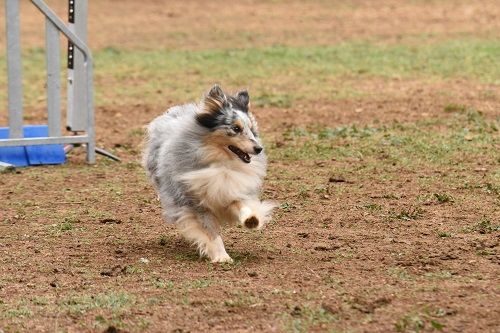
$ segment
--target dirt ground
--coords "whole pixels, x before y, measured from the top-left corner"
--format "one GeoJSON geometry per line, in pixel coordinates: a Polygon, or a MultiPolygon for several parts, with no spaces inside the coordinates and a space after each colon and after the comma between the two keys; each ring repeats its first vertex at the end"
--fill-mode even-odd
{"type": "MultiPolygon", "coordinates": [[[[177,1],[168,3],[158,0],[139,1],[98,0],[90,2],[89,32],[91,49],[113,46],[152,49],[159,46],[178,49],[200,49],[272,45],[276,44],[299,45],[326,45],[355,38],[387,42],[397,42],[403,40],[419,42],[422,37],[438,40],[452,36],[471,34],[477,37],[498,37],[500,9],[495,0],[469,1],[464,0],[448,1],[429,1],[425,0],[407,1],[388,0],[380,1],[360,0],[338,1],[265,1],[246,0],[235,3],[227,0],[200,4],[197,0],[177,1]]],[[[43,18],[29,2],[21,2],[22,18],[22,36],[24,45],[32,47],[43,47],[43,18]]],[[[48,0],[48,4],[62,17],[66,17],[66,1],[48,0]]],[[[3,49],[5,34],[0,34],[0,44],[3,49]]],[[[4,9],[2,5],[0,12],[2,19],[4,9]]]]}
{"type": "MultiPolygon", "coordinates": [[[[96,106],[97,145],[112,150],[124,160],[119,164],[100,157],[96,165],[86,166],[82,149],[72,152],[66,165],[20,169],[0,176],[0,332],[287,332],[500,332],[499,184],[489,182],[500,162],[497,144],[490,147],[496,159],[470,160],[444,168],[427,166],[413,169],[398,164],[377,166],[367,172],[367,160],[362,157],[284,160],[274,157],[289,144],[285,132],[298,126],[378,126],[453,118],[453,114],[442,111],[451,103],[480,110],[486,119],[498,119],[500,107],[499,86],[458,79],[428,82],[410,79],[350,78],[349,84],[362,86],[369,96],[325,102],[300,102],[289,108],[254,108],[271,155],[263,196],[279,203],[272,222],[261,233],[235,228],[225,230],[223,237],[229,254],[236,260],[232,265],[216,265],[199,258],[193,247],[182,239],[174,228],[162,222],[161,209],[139,163],[143,127],[167,107],[142,100],[127,108],[120,104],[96,106]],[[454,200],[434,199],[437,193],[445,193],[454,200]]],[[[152,49],[159,43],[168,48],[200,49],[232,47],[242,38],[247,45],[324,45],[357,38],[383,43],[418,42],[423,33],[431,41],[470,34],[488,38],[500,32],[500,7],[496,1],[343,1],[334,5],[327,1],[268,1],[215,2],[181,1],[170,3],[151,1],[92,1],[90,25],[91,44],[96,50],[107,46],[152,49]]],[[[23,1],[24,37],[30,47],[43,45],[38,14],[23,1]]],[[[59,13],[64,13],[63,2],[49,1],[59,13]]]]}

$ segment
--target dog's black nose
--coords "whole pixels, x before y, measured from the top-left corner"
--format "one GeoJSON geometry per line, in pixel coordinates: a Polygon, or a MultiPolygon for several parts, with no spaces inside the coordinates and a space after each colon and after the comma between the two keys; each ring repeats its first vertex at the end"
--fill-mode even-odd
{"type": "Polygon", "coordinates": [[[255,154],[259,154],[263,149],[263,148],[259,146],[255,146],[254,149],[255,154]]]}

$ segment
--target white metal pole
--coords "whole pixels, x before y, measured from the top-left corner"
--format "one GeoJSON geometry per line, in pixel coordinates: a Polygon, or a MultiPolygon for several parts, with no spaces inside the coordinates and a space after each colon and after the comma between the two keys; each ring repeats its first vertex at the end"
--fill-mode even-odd
{"type": "Polygon", "coordinates": [[[52,22],[48,19],[46,19],[46,56],[47,78],[47,102],[48,120],[49,136],[53,137],[56,136],[61,136],[61,117],[60,94],[60,55],[59,32],[52,22]]]}
{"type": "Polygon", "coordinates": [[[5,0],[6,29],[7,45],[8,88],[8,104],[9,116],[10,138],[22,138],[23,134],[22,123],[23,119],[22,100],[22,67],[21,58],[20,35],[19,8],[19,0],[5,0]]]}
{"type": "MultiPolygon", "coordinates": [[[[67,126],[68,130],[75,131],[86,131],[88,121],[85,102],[87,93],[86,84],[86,80],[84,58],[83,54],[73,46],[73,42],[69,41],[68,46],[68,89],[67,100],[68,98],[67,126]]],[[[73,32],[87,45],[87,26],[88,4],[87,0],[68,0],[68,27],[73,32]]]]}

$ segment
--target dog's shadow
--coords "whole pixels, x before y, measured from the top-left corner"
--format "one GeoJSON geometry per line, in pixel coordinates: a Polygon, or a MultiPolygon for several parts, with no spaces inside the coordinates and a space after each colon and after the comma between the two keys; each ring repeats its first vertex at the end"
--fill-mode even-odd
{"type": "MultiPolygon", "coordinates": [[[[152,257],[161,258],[165,260],[171,260],[180,262],[201,263],[210,263],[208,258],[200,256],[196,248],[196,246],[176,234],[163,234],[160,238],[152,239],[142,243],[137,243],[129,244],[130,248],[130,253],[149,253],[152,257]]],[[[264,259],[254,253],[247,251],[242,251],[235,249],[229,249],[228,252],[234,262],[226,265],[240,265],[244,263],[257,263],[264,259]]]]}

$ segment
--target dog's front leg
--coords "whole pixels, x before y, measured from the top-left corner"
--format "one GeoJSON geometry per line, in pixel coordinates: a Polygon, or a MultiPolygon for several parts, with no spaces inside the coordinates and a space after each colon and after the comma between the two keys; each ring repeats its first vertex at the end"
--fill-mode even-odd
{"type": "Polygon", "coordinates": [[[272,203],[267,201],[261,202],[258,200],[246,200],[244,201],[236,201],[231,204],[229,208],[230,211],[240,224],[250,229],[256,228],[257,229],[261,229],[270,218],[271,212],[275,205],[272,203]]]}
{"type": "Polygon", "coordinates": [[[196,216],[195,214],[191,214],[179,220],[177,224],[184,237],[196,244],[201,255],[207,256],[212,262],[231,262],[233,261],[227,253],[224,246],[222,239],[219,233],[219,228],[211,221],[211,217],[205,216],[196,216]]]}

